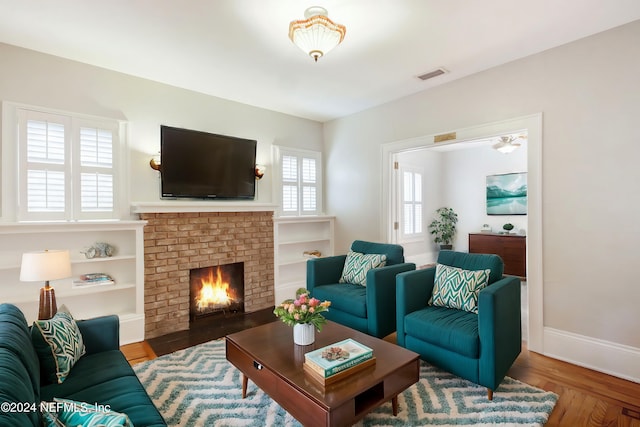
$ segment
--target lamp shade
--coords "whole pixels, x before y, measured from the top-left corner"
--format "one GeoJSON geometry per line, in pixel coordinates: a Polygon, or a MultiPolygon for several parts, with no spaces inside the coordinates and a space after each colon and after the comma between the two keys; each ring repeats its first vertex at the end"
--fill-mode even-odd
{"type": "Polygon", "coordinates": [[[327,10],[321,7],[316,6],[308,8],[305,12],[305,20],[298,20],[290,22],[289,33],[289,37],[295,45],[312,57],[315,61],[338,45],[344,38],[346,31],[345,25],[336,24],[327,17],[327,10]]]}
{"type": "Polygon", "coordinates": [[[48,281],[66,278],[71,276],[71,267],[69,254],[69,250],[44,250],[46,251],[24,253],[22,257],[20,276],[20,280],[28,282],[33,281],[48,281]]]}

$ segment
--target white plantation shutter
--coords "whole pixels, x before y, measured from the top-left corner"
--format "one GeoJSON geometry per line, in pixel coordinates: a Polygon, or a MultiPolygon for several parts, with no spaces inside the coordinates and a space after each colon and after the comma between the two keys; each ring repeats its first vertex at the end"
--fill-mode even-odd
{"type": "Polygon", "coordinates": [[[301,150],[288,149],[277,147],[276,151],[278,158],[279,166],[281,206],[280,210],[285,215],[312,215],[321,213],[321,204],[320,200],[321,190],[321,153],[301,150]]]}
{"type": "Polygon", "coordinates": [[[113,135],[112,131],[97,128],[81,127],[79,132],[80,138],[80,209],[82,213],[91,212],[112,212],[114,207],[113,166],[113,135]]]}
{"type": "Polygon", "coordinates": [[[315,213],[317,212],[316,171],[317,163],[316,159],[312,158],[303,157],[302,162],[302,211],[305,213],[315,213]]]}
{"type": "Polygon", "coordinates": [[[293,156],[284,155],[282,158],[282,178],[283,182],[297,182],[298,178],[297,157],[293,156]]]}
{"type": "Polygon", "coordinates": [[[282,212],[293,213],[298,212],[298,187],[297,183],[298,179],[298,159],[294,156],[284,155],[281,162],[282,166],[282,212]]]}
{"type": "Polygon", "coordinates": [[[282,192],[282,210],[285,212],[297,212],[298,210],[297,202],[298,198],[297,193],[297,186],[291,185],[283,185],[282,192]]]}
{"type": "Polygon", "coordinates": [[[116,205],[117,186],[115,176],[119,129],[119,123],[114,120],[89,120],[71,115],[53,114],[48,112],[17,108],[18,123],[19,157],[19,189],[18,194],[19,220],[49,220],[108,219],[117,218],[116,205]]]}
{"type": "Polygon", "coordinates": [[[423,233],[423,217],[422,194],[422,174],[415,171],[402,169],[402,224],[401,229],[404,238],[409,238],[423,233]]]}
{"type": "Polygon", "coordinates": [[[65,173],[60,171],[29,169],[27,172],[27,210],[30,212],[65,212],[65,173]]]}
{"type": "Polygon", "coordinates": [[[67,169],[68,155],[67,147],[69,119],[63,116],[45,114],[33,112],[25,112],[19,115],[20,158],[24,159],[20,173],[19,191],[20,197],[19,203],[21,215],[29,219],[48,219],[57,220],[66,218],[68,187],[68,173],[67,169]]]}

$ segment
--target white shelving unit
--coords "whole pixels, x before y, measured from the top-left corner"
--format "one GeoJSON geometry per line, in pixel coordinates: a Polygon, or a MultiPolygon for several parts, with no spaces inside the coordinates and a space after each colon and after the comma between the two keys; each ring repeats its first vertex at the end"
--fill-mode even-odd
{"type": "Polygon", "coordinates": [[[19,281],[22,253],[47,249],[67,249],[70,253],[73,277],[50,282],[55,290],[58,307],[65,304],[76,318],[81,319],[112,314],[118,315],[120,320],[120,344],[142,341],[144,337],[144,255],[143,228],[147,221],[108,221],[100,222],[20,223],[0,223],[0,302],[11,302],[21,309],[30,323],[37,318],[39,291],[44,283],[19,281]],[[115,284],[109,285],[74,287],[72,281],[87,273],[106,273],[114,278],[115,284]],[[116,253],[111,257],[87,259],[82,252],[97,242],[105,242],[115,247],[116,253]]]}
{"type": "Polygon", "coordinates": [[[306,286],[306,263],[308,259],[304,254],[305,251],[319,251],[324,256],[334,256],[334,216],[311,216],[309,217],[280,217],[274,218],[274,235],[275,292],[275,303],[280,304],[283,300],[294,297],[297,289],[306,286]]]}

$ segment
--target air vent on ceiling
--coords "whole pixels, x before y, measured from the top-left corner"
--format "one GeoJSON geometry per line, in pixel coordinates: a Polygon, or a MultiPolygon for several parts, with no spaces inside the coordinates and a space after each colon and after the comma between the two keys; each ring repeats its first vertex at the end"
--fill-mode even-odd
{"type": "Polygon", "coordinates": [[[422,80],[427,80],[441,75],[446,73],[447,72],[444,68],[439,68],[437,69],[418,76],[417,77],[422,80]]]}

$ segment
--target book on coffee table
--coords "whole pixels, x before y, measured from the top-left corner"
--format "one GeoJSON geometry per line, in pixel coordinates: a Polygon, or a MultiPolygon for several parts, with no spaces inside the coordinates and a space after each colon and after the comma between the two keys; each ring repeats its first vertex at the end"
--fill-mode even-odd
{"type": "Polygon", "coordinates": [[[307,353],[305,355],[305,365],[322,377],[327,378],[354,367],[373,358],[373,350],[351,339],[347,339],[307,353]]]}
{"type": "Polygon", "coordinates": [[[328,377],[325,377],[309,366],[308,362],[303,363],[303,369],[307,376],[323,386],[327,386],[341,380],[376,364],[376,357],[371,358],[366,360],[339,372],[328,377]]]}

